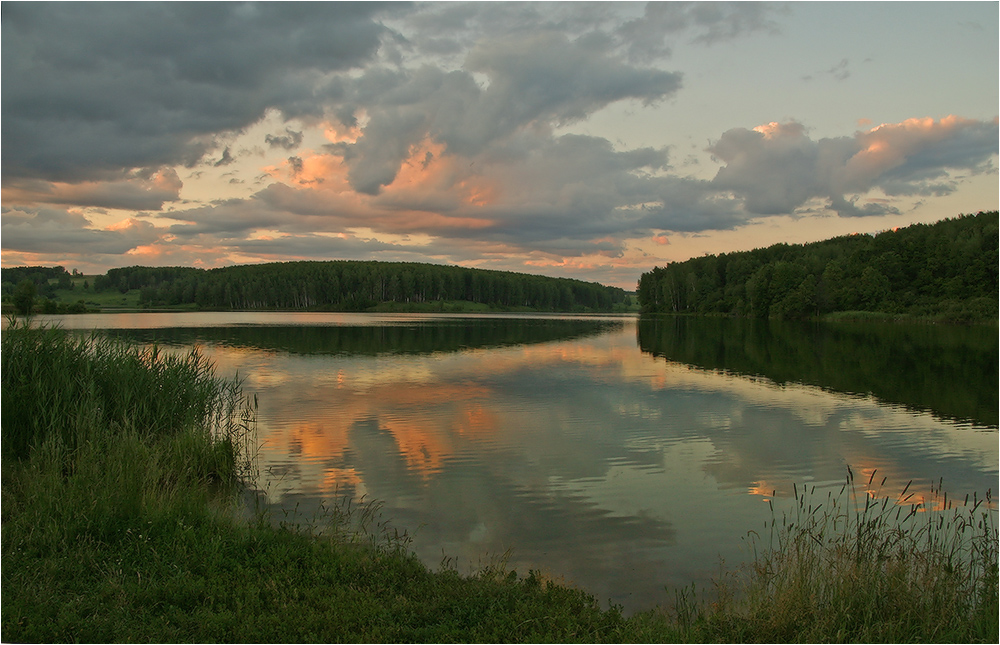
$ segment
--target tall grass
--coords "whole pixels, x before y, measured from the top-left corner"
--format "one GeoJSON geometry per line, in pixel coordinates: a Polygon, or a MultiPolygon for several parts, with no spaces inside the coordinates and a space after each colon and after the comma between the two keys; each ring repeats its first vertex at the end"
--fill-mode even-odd
{"type": "Polygon", "coordinates": [[[24,548],[38,550],[80,539],[105,540],[136,527],[140,518],[202,516],[213,500],[222,500],[212,489],[233,488],[250,477],[253,467],[253,406],[243,398],[237,381],[217,378],[210,363],[198,352],[177,356],[96,336],[81,339],[54,327],[33,327],[27,322],[12,321],[2,335],[2,393],[3,533],[5,556],[11,540],[22,540],[24,548]]]}
{"type": "Polygon", "coordinates": [[[195,349],[183,356],[162,353],[158,347],[139,348],[104,336],[74,337],[63,330],[51,327],[30,327],[30,323],[12,320],[2,336],[4,413],[2,419],[3,459],[23,460],[48,442],[59,450],[70,453],[88,442],[132,434],[145,438],[163,438],[184,433],[198,433],[230,445],[230,449],[247,447],[249,416],[237,381],[215,378],[213,365],[195,349]]]}
{"type": "Polygon", "coordinates": [[[719,639],[746,642],[997,642],[1000,613],[998,601],[998,537],[995,502],[988,491],[984,500],[973,494],[957,503],[943,492],[940,481],[929,489],[929,497],[916,497],[909,482],[897,496],[881,494],[886,480],[873,471],[860,489],[850,468],[839,494],[831,490],[817,498],[815,488],[794,488],[794,507],[778,516],[773,512],[763,535],[753,530],[747,536],[755,556],[750,566],[719,581],[718,601],[709,606],[698,606],[688,597],[680,596],[680,621],[688,630],[687,639],[698,641],[719,639]]]}

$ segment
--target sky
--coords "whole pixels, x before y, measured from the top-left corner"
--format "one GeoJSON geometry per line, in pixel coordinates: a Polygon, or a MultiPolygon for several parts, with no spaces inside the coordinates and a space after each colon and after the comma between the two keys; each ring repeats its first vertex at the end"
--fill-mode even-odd
{"type": "Polygon", "coordinates": [[[1000,6],[997,2],[643,3],[616,2],[244,3],[95,3],[2,2],[2,83],[1,265],[59,265],[91,274],[130,265],[211,267],[276,261],[353,259],[437,263],[576,278],[633,290],[642,272],[691,257],[863,233],[999,208],[1000,6]]]}

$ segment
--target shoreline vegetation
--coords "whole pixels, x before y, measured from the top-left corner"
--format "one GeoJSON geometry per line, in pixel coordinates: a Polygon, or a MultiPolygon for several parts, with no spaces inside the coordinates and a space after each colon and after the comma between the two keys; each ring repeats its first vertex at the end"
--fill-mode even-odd
{"type": "Polygon", "coordinates": [[[893,497],[879,493],[884,482],[874,473],[858,482],[850,469],[840,492],[797,489],[789,510],[773,509],[771,519],[746,535],[755,557],[749,566],[720,576],[711,594],[679,589],[666,607],[625,616],[617,606],[605,607],[586,591],[555,583],[538,571],[519,575],[498,562],[466,576],[447,566],[432,572],[408,550],[408,538],[380,519],[378,504],[346,499],[312,522],[299,525],[274,518],[245,500],[254,495],[255,403],[244,395],[237,380],[218,379],[211,364],[197,352],[176,356],[101,337],[80,338],[59,330],[12,320],[2,336],[2,641],[7,642],[582,642],[998,642],[997,507],[990,494],[952,501],[937,484],[928,501],[903,492],[893,497]]]}
{"type": "Polygon", "coordinates": [[[862,321],[996,324],[1000,315],[997,268],[1000,257],[997,211],[982,212],[884,231],[874,235],[855,234],[808,244],[778,244],[749,251],[699,257],[654,268],[640,277],[636,292],[573,279],[433,264],[366,261],[290,262],[231,266],[214,269],[138,266],[110,269],[105,275],[85,275],[58,267],[11,267],[2,269],[1,312],[59,314],[108,312],[263,311],[446,313],[534,312],[667,314],[839,322],[862,321]]]}
{"type": "Polygon", "coordinates": [[[528,312],[621,313],[639,310],[632,296],[622,289],[573,279],[432,264],[340,260],[320,262],[305,261],[232,266],[208,270],[186,267],[130,267],[110,269],[105,275],[87,276],[58,267],[15,267],[2,269],[3,303],[17,313],[79,313],[120,310],[223,311],[412,312],[441,313],[528,312]]]}
{"type": "Polygon", "coordinates": [[[715,315],[755,318],[845,320],[926,320],[938,322],[996,322],[998,318],[998,211],[990,211],[884,231],[874,235],[854,234],[808,244],[778,244],[749,251],[699,257],[654,268],[640,277],[637,294],[643,313],[715,315]]]}

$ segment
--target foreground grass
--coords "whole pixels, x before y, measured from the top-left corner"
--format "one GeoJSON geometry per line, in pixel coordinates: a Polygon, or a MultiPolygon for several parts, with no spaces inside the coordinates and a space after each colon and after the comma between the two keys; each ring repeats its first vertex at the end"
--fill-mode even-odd
{"type": "Polygon", "coordinates": [[[190,513],[177,520],[136,518],[135,522],[121,525],[116,535],[74,535],[40,551],[19,543],[11,557],[4,559],[3,641],[164,642],[339,642],[618,640],[623,621],[617,613],[602,612],[581,592],[539,583],[538,579],[517,580],[484,576],[464,579],[454,574],[432,574],[412,556],[363,546],[349,546],[270,526],[237,527],[190,513]]]}
{"type": "Polygon", "coordinates": [[[687,610],[690,632],[696,640],[742,642],[997,642],[1000,607],[998,603],[998,540],[995,505],[988,491],[986,499],[968,498],[957,504],[937,485],[926,499],[907,493],[912,481],[896,496],[880,494],[886,479],[876,480],[876,470],[859,486],[850,470],[840,493],[816,497],[815,492],[795,489],[795,507],[778,521],[775,515],[765,527],[766,537],[751,531],[751,543],[768,543],[748,567],[729,576],[716,603],[687,610]]]}
{"type": "Polygon", "coordinates": [[[997,557],[994,512],[976,498],[941,515],[905,500],[856,495],[851,478],[840,497],[815,502],[797,494],[794,513],[771,523],[768,543],[751,566],[720,581],[711,604],[681,592],[672,608],[624,617],[616,607],[604,608],[588,593],[492,566],[472,576],[426,569],[407,548],[407,541],[371,520],[373,509],[332,509],[322,532],[272,524],[264,514],[249,522],[236,518],[240,486],[252,472],[252,410],[234,382],[219,380],[201,356],[171,357],[98,339],[75,340],[58,330],[30,329],[17,323],[3,333],[2,641],[313,642],[636,642],[913,641],[997,642],[997,557]]]}
{"type": "MultiPolygon", "coordinates": [[[[218,380],[202,356],[173,357],[101,339],[76,340],[57,329],[32,329],[16,323],[3,333],[2,641],[168,642],[455,641],[620,640],[625,622],[617,610],[601,610],[596,600],[583,592],[493,569],[467,578],[450,571],[432,573],[405,549],[406,541],[380,532],[321,535],[271,524],[265,516],[253,522],[240,521],[234,507],[249,464],[246,440],[252,421],[235,384],[218,380]]],[[[335,529],[343,514],[328,517],[335,529]]]]}

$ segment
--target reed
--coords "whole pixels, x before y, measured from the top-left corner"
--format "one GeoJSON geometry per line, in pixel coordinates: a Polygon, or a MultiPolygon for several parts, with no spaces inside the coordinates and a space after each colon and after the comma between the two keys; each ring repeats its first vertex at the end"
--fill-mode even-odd
{"type": "Polygon", "coordinates": [[[242,458],[242,463],[233,463],[229,472],[217,473],[224,480],[247,474],[252,462],[252,407],[243,399],[239,381],[215,378],[213,365],[196,349],[182,356],[163,352],[158,346],[140,347],[102,336],[76,337],[56,327],[33,327],[29,322],[12,319],[2,336],[4,413],[2,419],[3,460],[25,461],[33,451],[44,449],[70,455],[89,442],[103,442],[126,436],[155,440],[184,435],[195,436],[215,444],[216,449],[242,458]]]}
{"type": "Polygon", "coordinates": [[[701,606],[682,598],[679,621],[689,632],[686,640],[700,641],[722,639],[737,642],[998,642],[998,578],[996,508],[990,492],[982,500],[976,494],[957,503],[943,491],[941,481],[931,487],[929,497],[916,498],[909,482],[898,495],[882,494],[886,480],[873,471],[860,488],[850,467],[839,493],[794,486],[794,507],[778,516],[774,511],[762,534],[752,530],[746,540],[755,553],[751,565],[720,580],[716,603],[701,606]]]}
{"type": "Polygon", "coordinates": [[[215,494],[220,488],[232,490],[251,479],[254,465],[253,404],[242,397],[238,382],[216,378],[211,364],[197,352],[178,357],[153,348],[143,348],[96,336],[81,339],[59,329],[12,321],[2,335],[2,435],[4,552],[11,546],[37,551],[80,539],[105,540],[131,529],[139,518],[204,515],[212,503],[227,504],[232,496],[215,494]]]}

